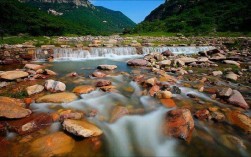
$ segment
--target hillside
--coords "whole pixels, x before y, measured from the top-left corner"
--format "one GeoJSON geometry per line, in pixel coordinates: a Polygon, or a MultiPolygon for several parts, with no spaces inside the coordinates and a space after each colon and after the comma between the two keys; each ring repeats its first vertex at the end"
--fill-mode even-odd
{"type": "Polygon", "coordinates": [[[0,26],[5,32],[7,34],[15,35],[19,33],[28,33],[32,35],[53,35],[76,34],[82,35],[91,34],[95,35],[102,34],[109,34],[113,33],[122,32],[124,28],[136,26],[134,25],[136,24],[123,14],[120,12],[114,11],[101,7],[96,7],[91,4],[86,0],[74,0],[68,3],[64,3],[72,0],[23,0],[21,4],[18,0],[1,0],[0,3],[0,26]]]}
{"type": "Polygon", "coordinates": [[[220,32],[224,32],[228,31],[233,32],[251,32],[251,26],[250,28],[251,20],[251,1],[241,0],[177,0],[169,0],[164,3],[154,10],[146,17],[144,21],[137,26],[134,30],[134,32],[155,32],[159,31],[168,32],[190,32],[201,33],[220,32]]]}

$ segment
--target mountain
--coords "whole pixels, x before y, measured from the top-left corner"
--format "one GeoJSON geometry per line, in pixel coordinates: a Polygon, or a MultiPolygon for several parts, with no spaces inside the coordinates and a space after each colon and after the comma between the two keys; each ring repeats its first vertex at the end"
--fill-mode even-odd
{"type": "Polygon", "coordinates": [[[85,35],[89,34],[96,35],[105,35],[122,32],[124,28],[134,27],[136,24],[122,13],[118,11],[114,11],[106,8],[92,5],[88,0],[0,0],[0,26],[5,32],[7,34],[15,35],[19,33],[28,33],[32,35],[59,35],[72,34],[85,35]]]}
{"type": "Polygon", "coordinates": [[[138,25],[134,30],[134,32],[152,32],[156,31],[173,32],[193,32],[198,33],[223,32],[229,31],[234,32],[251,32],[251,1],[249,0],[166,0],[164,4],[161,5],[150,13],[143,22],[138,25]]]}

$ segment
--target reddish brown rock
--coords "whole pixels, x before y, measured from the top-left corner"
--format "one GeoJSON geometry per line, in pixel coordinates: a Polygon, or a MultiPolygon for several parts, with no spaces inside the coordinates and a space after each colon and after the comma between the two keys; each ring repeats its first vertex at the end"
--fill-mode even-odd
{"type": "Polygon", "coordinates": [[[104,86],[99,88],[101,89],[101,90],[105,92],[111,92],[116,91],[116,87],[114,86],[104,86]]]}
{"type": "Polygon", "coordinates": [[[112,110],[110,122],[112,123],[116,121],[120,118],[124,116],[129,114],[129,111],[126,107],[122,106],[117,106],[112,110]]]}
{"type": "Polygon", "coordinates": [[[160,89],[160,87],[156,85],[152,87],[151,87],[149,91],[149,95],[152,96],[154,96],[160,89]]]}
{"type": "Polygon", "coordinates": [[[164,134],[170,136],[183,139],[187,141],[189,141],[190,138],[192,134],[192,132],[194,128],[194,121],[191,114],[190,110],[186,109],[177,109],[167,112],[166,117],[165,115],[164,130],[164,134]]]}
{"type": "Polygon", "coordinates": [[[243,129],[245,132],[250,133],[251,133],[251,118],[248,116],[244,114],[243,114],[239,111],[231,111],[227,113],[227,118],[230,122],[231,123],[243,129]]]}
{"type": "Polygon", "coordinates": [[[208,110],[206,109],[200,109],[202,110],[198,110],[195,114],[195,117],[199,119],[200,120],[204,120],[209,119],[210,114],[208,110]]]}
{"type": "Polygon", "coordinates": [[[107,80],[100,80],[96,83],[96,87],[110,86],[112,84],[111,81],[107,80]]]}
{"type": "Polygon", "coordinates": [[[144,75],[138,75],[134,77],[133,80],[134,81],[138,83],[140,83],[144,82],[144,75]]]}
{"type": "Polygon", "coordinates": [[[73,93],[80,94],[86,94],[91,92],[95,90],[95,88],[89,85],[82,85],[84,86],[79,86],[74,88],[73,91],[73,93]]]}
{"type": "Polygon", "coordinates": [[[127,63],[128,66],[145,66],[149,63],[145,60],[143,59],[131,59],[133,60],[129,60],[127,63]]]}
{"type": "Polygon", "coordinates": [[[7,127],[6,122],[0,122],[0,137],[3,136],[7,135],[6,134],[7,128],[6,130],[7,127]]]}
{"type": "Polygon", "coordinates": [[[28,134],[34,132],[51,125],[52,121],[52,117],[50,115],[43,113],[39,113],[41,114],[32,114],[31,116],[18,120],[7,121],[8,125],[8,126],[10,130],[15,132],[21,135],[28,134]]]}
{"type": "Polygon", "coordinates": [[[160,99],[161,103],[167,108],[169,108],[176,107],[176,103],[171,99],[160,99]]]}
{"type": "Polygon", "coordinates": [[[96,71],[92,73],[92,75],[93,77],[102,78],[106,76],[106,74],[99,71],[96,71]]]}

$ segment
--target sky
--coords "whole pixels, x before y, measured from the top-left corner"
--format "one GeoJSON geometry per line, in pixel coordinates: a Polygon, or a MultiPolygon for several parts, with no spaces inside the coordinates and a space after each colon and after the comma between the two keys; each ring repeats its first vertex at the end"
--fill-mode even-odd
{"type": "Polygon", "coordinates": [[[156,8],[161,4],[164,3],[165,0],[90,0],[90,2],[96,6],[102,6],[112,10],[119,11],[120,11],[123,13],[136,23],[139,23],[144,20],[146,16],[150,14],[150,12],[156,8]]]}

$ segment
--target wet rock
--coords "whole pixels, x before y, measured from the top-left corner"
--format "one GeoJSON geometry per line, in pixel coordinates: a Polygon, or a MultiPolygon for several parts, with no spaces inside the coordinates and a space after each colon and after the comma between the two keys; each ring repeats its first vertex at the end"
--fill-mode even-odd
{"type": "Polygon", "coordinates": [[[160,101],[163,105],[164,106],[167,108],[169,108],[176,107],[176,103],[171,99],[160,99],[160,101]]]}
{"type": "Polygon", "coordinates": [[[161,53],[162,55],[167,57],[174,56],[174,54],[169,50],[167,50],[161,53]]]}
{"type": "Polygon", "coordinates": [[[44,90],[44,86],[40,85],[32,85],[34,86],[30,86],[26,88],[26,90],[29,96],[30,95],[31,95],[39,93],[43,91],[44,90]]]}
{"type": "Polygon", "coordinates": [[[227,113],[227,117],[230,122],[231,123],[243,129],[245,132],[250,134],[251,132],[251,118],[248,116],[244,114],[240,113],[240,111],[231,111],[227,113]]]}
{"type": "Polygon", "coordinates": [[[122,106],[118,106],[114,107],[111,113],[110,123],[111,122],[112,123],[116,121],[122,117],[129,114],[129,111],[126,107],[122,106]]]}
{"type": "Polygon", "coordinates": [[[27,72],[21,71],[5,71],[7,72],[0,73],[0,78],[2,79],[9,80],[13,80],[26,77],[29,75],[27,72]]]}
{"type": "Polygon", "coordinates": [[[168,111],[165,117],[164,127],[164,131],[165,135],[183,139],[187,141],[189,141],[190,136],[191,137],[193,129],[194,129],[194,121],[192,117],[191,112],[187,109],[176,109],[174,110],[168,111]]]}
{"type": "Polygon", "coordinates": [[[154,76],[154,78],[147,79],[145,82],[145,84],[149,86],[153,86],[156,85],[157,81],[157,80],[154,76]]]}
{"type": "Polygon", "coordinates": [[[160,91],[156,93],[156,97],[160,99],[168,99],[172,98],[172,93],[169,91],[160,91]]]}
{"type": "Polygon", "coordinates": [[[35,64],[27,64],[23,67],[25,68],[35,70],[41,69],[43,67],[41,65],[35,64]]]}
{"type": "Polygon", "coordinates": [[[47,80],[45,83],[45,89],[51,92],[62,92],[66,90],[66,86],[63,82],[52,80],[47,80]]]}
{"type": "Polygon", "coordinates": [[[223,113],[216,111],[215,111],[210,115],[212,116],[212,120],[216,121],[217,122],[221,122],[225,120],[225,115],[223,113]]]}
{"type": "Polygon", "coordinates": [[[46,127],[50,126],[52,123],[52,119],[50,115],[43,113],[39,113],[41,114],[32,114],[31,116],[18,120],[16,120],[8,121],[8,126],[10,130],[19,134],[20,135],[28,134],[39,130],[46,127]]]}
{"type": "Polygon", "coordinates": [[[200,109],[202,110],[198,110],[195,114],[195,117],[199,119],[200,120],[204,120],[209,119],[210,114],[208,110],[206,109],[200,109]]]}
{"type": "Polygon", "coordinates": [[[185,66],[185,62],[179,59],[176,59],[174,62],[174,66],[178,66],[181,67],[185,66]]]}
{"type": "Polygon", "coordinates": [[[85,137],[92,137],[101,135],[103,132],[97,127],[93,124],[85,120],[72,120],[68,119],[63,122],[63,128],[67,131],[75,135],[85,137]]]}
{"type": "Polygon", "coordinates": [[[214,71],[212,72],[213,76],[219,76],[223,75],[223,72],[221,71],[214,71]]]}
{"type": "Polygon", "coordinates": [[[102,78],[106,76],[106,74],[98,71],[94,72],[92,74],[93,77],[102,78]]]}
{"type": "Polygon", "coordinates": [[[226,87],[226,88],[221,89],[219,93],[219,96],[222,97],[230,97],[231,93],[232,95],[233,90],[230,88],[226,87]]]}
{"type": "Polygon", "coordinates": [[[225,76],[226,78],[227,79],[235,81],[238,79],[238,75],[234,73],[229,73],[225,76]]]}
{"type": "Polygon", "coordinates": [[[62,111],[58,114],[58,118],[62,121],[66,119],[70,119],[79,120],[83,118],[84,117],[84,113],[82,112],[78,112],[70,110],[65,110],[67,111],[62,111]]]}
{"type": "Polygon", "coordinates": [[[68,103],[73,101],[79,98],[73,93],[70,93],[64,92],[62,93],[58,93],[54,94],[46,95],[37,99],[36,102],[39,103],[68,103]]]}
{"type": "Polygon", "coordinates": [[[11,98],[7,97],[0,97],[0,117],[9,118],[23,118],[30,115],[31,114],[31,110],[23,108],[21,103],[16,99],[11,98]]]}
{"type": "Polygon", "coordinates": [[[45,73],[48,75],[52,75],[53,76],[57,75],[57,73],[51,70],[47,69],[45,69],[45,73]]]}
{"type": "Polygon", "coordinates": [[[248,109],[249,107],[249,105],[248,105],[240,92],[236,90],[233,90],[232,94],[231,95],[228,100],[229,103],[234,105],[238,107],[245,108],[243,109],[248,109]]]}
{"type": "Polygon", "coordinates": [[[73,139],[62,132],[56,132],[37,139],[31,143],[30,149],[31,153],[31,156],[37,156],[37,155],[46,157],[51,156],[62,156],[66,155],[72,151],[74,147],[75,143],[73,139]]]}
{"type": "Polygon", "coordinates": [[[243,149],[246,149],[246,147],[243,141],[237,137],[236,137],[232,135],[223,135],[220,137],[220,141],[224,144],[223,145],[230,149],[235,151],[237,149],[241,149],[239,148],[243,149]]]}
{"type": "Polygon", "coordinates": [[[96,87],[110,86],[112,83],[111,81],[107,80],[100,80],[96,83],[96,87]]]}
{"type": "Polygon", "coordinates": [[[227,64],[230,64],[235,65],[239,67],[240,65],[238,62],[230,60],[224,60],[223,62],[227,64]]]}
{"type": "Polygon", "coordinates": [[[152,96],[154,96],[160,89],[160,87],[156,85],[155,85],[151,87],[149,91],[149,95],[152,96]]]}
{"type": "Polygon", "coordinates": [[[181,94],[181,91],[179,87],[175,86],[173,86],[171,92],[174,94],[181,94]]]}
{"type": "Polygon", "coordinates": [[[103,70],[113,70],[117,68],[117,66],[115,65],[100,65],[96,68],[103,70]]]}
{"type": "Polygon", "coordinates": [[[82,85],[84,86],[79,86],[74,88],[73,91],[73,93],[80,94],[86,94],[91,92],[95,90],[95,88],[89,85],[82,85]]]}
{"type": "Polygon", "coordinates": [[[134,77],[133,80],[134,81],[138,83],[143,83],[144,81],[144,75],[138,75],[134,77]]]}
{"type": "Polygon", "coordinates": [[[101,90],[105,92],[115,92],[116,90],[115,91],[116,87],[114,86],[103,86],[99,88],[101,89],[101,90]]]}
{"type": "Polygon", "coordinates": [[[127,63],[128,66],[145,66],[149,63],[145,60],[143,59],[131,59],[133,60],[129,60],[127,63]]]}

